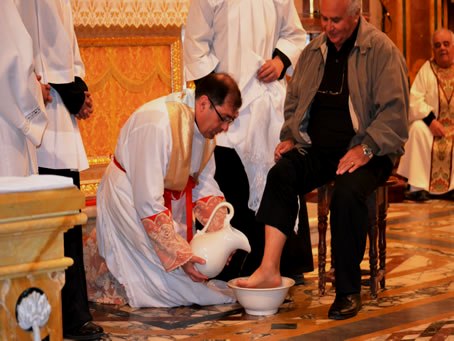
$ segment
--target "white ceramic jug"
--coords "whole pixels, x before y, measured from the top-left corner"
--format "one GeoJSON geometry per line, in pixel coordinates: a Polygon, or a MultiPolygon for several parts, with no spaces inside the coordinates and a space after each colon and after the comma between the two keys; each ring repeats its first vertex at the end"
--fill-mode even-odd
{"type": "Polygon", "coordinates": [[[194,254],[206,260],[205,265],[199,264],[195,265],[198,270],[210,278],[217,276],[223,270],[228,258],[235,250],[240,249],[250,253],[251,248],[247,237],[240,231],[230,225],[230,221],[233,216],[234,212],[233,206],[227,202],[221,202],[216,206],[204,228],[196,233],[190,243],[192,249],[194,254]],[[217,210],[225,206],[229,211],[225,218],[223,226],[220,230],[212,232],[205,232],[210,224],[217,210]]]}

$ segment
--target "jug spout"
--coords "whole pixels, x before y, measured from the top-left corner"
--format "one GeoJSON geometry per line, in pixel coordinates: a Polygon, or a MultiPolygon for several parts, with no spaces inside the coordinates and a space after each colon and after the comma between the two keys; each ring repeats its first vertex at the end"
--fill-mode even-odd
{"type": "Polygon", "coordinates": [[[233,233],[235,237],[235,241],[236,242],[232,243],[233,248],[232,252],[237,249],[243,250],[249,253],[251,252],[251,247],[248,239],[245,234],[233,227],[231,227],[233,233]]]}

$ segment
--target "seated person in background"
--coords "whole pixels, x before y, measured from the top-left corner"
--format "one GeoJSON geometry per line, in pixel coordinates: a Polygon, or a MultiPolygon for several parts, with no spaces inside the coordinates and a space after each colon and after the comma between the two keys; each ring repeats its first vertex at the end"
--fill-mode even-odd
{"type": "MultiPolygon", "coordinates": [[[[97,197],[97,238],[99,253],[105,260],[108,270],[124,290],[127,302],[134,307],[169,307],[194,304],[205,305],[232,303],[234,299],[211,285],[206,276],[197,271],[194,265],[204,263],[203,259],[194,255],[186,238],[186,231],[192,234],[192,205],[194,201],[194,215],[202,224],[206,223],[216,205],[223,200],[223,195],[214,179],[214,160],[211,156],[215,146],[214,136],[223,131],[227,131],[230,124],[237,118],[242,99],[236,82],[226,74],[210,74],[198,86],[195,93],[191,90],[175,93],[146,103],[131,116],[121,130],[113,160],[108,166],[100,184],[97,197]]],[[[223,220],[219,217],[218,228],[223,220]]],[[[226,214],[219,209],[219,215],[226,214]]],[[[90,274],[90,278],[95,278],[94,274],[90,274]]]]}
{"type": "Polygon", "coordinates": [[[405,154],[401,159],[397,170],[398,174],[407,178],[410,188],[405,197],[410,200],[423,201],[430,199],[430,194],[439,195],[450,192],[451,198],[453,197],[454,182],[453,147],[454,121],[454,104],[452,100],[454,92],[454,45],[453,32],[446,29],[441,29],[433,33],[432,40],[433,59],[426,61],[417,74],[410,91],[410,101],[409,120],[410,124],[409,139],[405,146],[405,154]]]}
{"type": "Polygon", "coordinates": [[[390,176],[394,163],[402,153],[407,136],[408,85],[405,61],[398,49],[386,35],[367,22],[360,14],[361,0],[322,0],[320,4],[323,33],[316,38],[303,50],[288,89],[284,108],[285,122],[281,131],[281,142],[275,150],[276,165],[270,170],[257,218],[265,223],[265,250],[260,267],[246,280],[239,280],[237,285],[247,287],[272,287],[281,284],[279,262],[283,246],[292,231],[297,213],[297,198],[330,181],[335,181],[330,207],[330,223],[332,239],[332,257],[335,269],[336,296],[327,316],[332,319],[345,319],[355,316],[361,307],[361,272],[360,265],[364,255],[369,220],[366,201],[369,195],[390,176]]]}

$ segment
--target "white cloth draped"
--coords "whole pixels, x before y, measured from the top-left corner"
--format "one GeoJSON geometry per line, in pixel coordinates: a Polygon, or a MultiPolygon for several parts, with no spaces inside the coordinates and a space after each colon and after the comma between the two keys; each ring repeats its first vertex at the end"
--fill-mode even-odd
{"type": "Polygon", "coordinates": [[[34,174],[29,176],[23,177],[0,177],[0,193],[28,192],[47,190],[69,188],[74,187],[73,183],[71,178],[61,176],[53,175],[40,175],[34,174]]]}
{"type": "MultiPolygon", "coordinates": [[[[405,146],[405,154],[401,157],[397,171],[398,174],[407,178],[410,185],[416,189],[429,191],[431,170],[433,136],[428,126],[422,120],[432,111],[438,119],[439,112],[439,99],[437,79],[430,65],[430,61],[426,61],[418,72],[411,88],[410,95],[410,102],[409,121],[410,125],[409,134],[409,138],[405,146]]],[[[451,169],[451,182],[448,191],[454,190],[454,166],[451,169]]],[[[452,159],[454,160],[454,154],[452,159]]]]}
{"type": "Polygon", "coordinates": [[[2,51],[0,55],[0,87],[2,95],[0,106],[0,154],[2,158],[0,165],[0,176],[26,176],[37,172],[36,148],[41,142],[43,133],[47,123],[40,85],[34,72],[32,41],[26,29],[12,0],[1,0],[0,5],[0,12],[2,16],[0,23],[0,40],[2,44],[2,51]]]}
{"type": "MultiPolygon", "coordinates": [[[[227,133],[219,134],[216,139],[218,145],[233,148],[238,152],[248,176],[250,190],[249,207],[254,210],[258,208],[264,188],[267,172],[274,163],[273,152],[279,140],[279,132],[283,122],[283,103],[285,96],[285,80],[266,84],[258,81],[256,74],[261,65],[272,57],[273,51],[277,48],[287,56],[294,66],[306,42],[306,34],[302,27],[292,0],[265,0],[261,1],[247,0],[193,0],[188,14],[184,46],[185,80],[199,79],[213,71],[229,73],[238,82],[243,98],[243,102],[238,119],[232,124],[227,133]]],[[[291,66],[288,71],[290,75],[293,69],[291,66]]]]}
{"type": "MultiPolygon", "coordinates": [[[[163,197],[165,177],[172,149],[172,135],[165,102],[178,100],[194,108],[194,94],[188,89],[182,100],[180,95],[175,94],[152,101],[139,108],[128,120],[121,131],[115,153],[115,157],[126,173],[112,163],[108,166],[100,184],[97,197],[97,236],[100,255],[106,260],[109,270],[125,288],[129,305],[136,307],[166,307],[195,304],[206,305],[213,304],[232,303],[234,299],[202,283],[193,282],[180,268],[170,272],[165,271],[143,227],[141,219],[152,216],[166,210],[163,197]]],[[[214,159],[212,158],[199,176],[199,182],[193,191],[193,201],[211,195],[223,195],[214,179],[214,159]]],[[[186,233],[185,218],[185,196],[179,200],[172,202],[172,214],[175,230],[184,237],[186,233]]],[[[197,172],[203,153],[204,139],[195,125],[192,149],[191,174],[197,172]]]]}
{"type": "MultiPolygon", "coordinates": [[[[34,55],[36,67],[36,73],[42,77],[41,81],[44,85],[48,83],[63,84],[74,82],[76,76],[82,78],[86,75],[74,31],[70,0],[15,0],[18,9],[29,33],[33,39],[34,55]]],[[[55,90],[51,88],[51,94],[53,101],[46,106],[49,122],[43,138],[41,146],[37,151],[38,163],[40,167],[55,169],[73,169],[81,171],[88,168],[88,162],[76,118],[69,113],[61,98],[55,90]]]]}
{"type": "MultiPolygon", "coordinates": [[[[257,210],[265,187],[267,173],[274,164],[274,150],[279,140],[279,133],[283,123],[283,119],[282,110],[284,105],[285,93],[285,87],[279,82],[275,82],[268,84],[260,82],[255,78],[251,78],[250,82],[244,87],[244,93],[250,95],[254,95],[255,99],[249,99],[251,104],[243,107],[240,123],[231,129],[238,129],[238,132],[231,131],[232,142],[245,167],[245,170],[248,177],[250,189],[250,195],[248,204],[251,209],[257,210]],[[250,121],[243,125],[247,130],[241,133],[241,121],[250,121]],[[234,138],[242,136],[245,138],[234,142],[234,138]]],[[[225,137],[230,137],[226,133],[225,137]]]]}

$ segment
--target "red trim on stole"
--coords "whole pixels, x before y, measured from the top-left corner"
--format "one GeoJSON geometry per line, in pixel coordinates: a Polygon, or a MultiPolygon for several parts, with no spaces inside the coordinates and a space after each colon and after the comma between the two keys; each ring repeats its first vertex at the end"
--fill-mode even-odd
{"type": "Polygon", "coordinates": [[[195,186],[195,182],[194,178],[190,176],[187,183],[185,187],[182,191],[178,191],[166,189],[164,191],[164,204],[167,209],[171,212],[171,201],[180,199],[186,193],[186,214],[187,236],[187,241],[190,242],[193,236],[192,223],[193,223],[192,212],[192,190],[195,186]]]}
{"type": "Polygon", "coordinates": [[[121,170],[125,173],[126,173],[125,169],[124,169],[114,156],[113,159],[114,164],[121,170]]]}
{"type": "MultiPolygon", "coordinates": [[[[179,200],[186,193],[186,214],[187,236],[187,241],[190,242],[193,236],[192,225],[193,220],[192,215],[192,190],[195,186],[195,182],[194,178],[190,176],[187,183],[185,187],[182,191],[171,190],[167,189],[164,190],[164,204],[171,214],[172,210],[171,200],[179,200]]],[[[114,164],[121,170],[126,173],[125,169],[119,164],[114,155],[113,160],[114,164]]]]}

